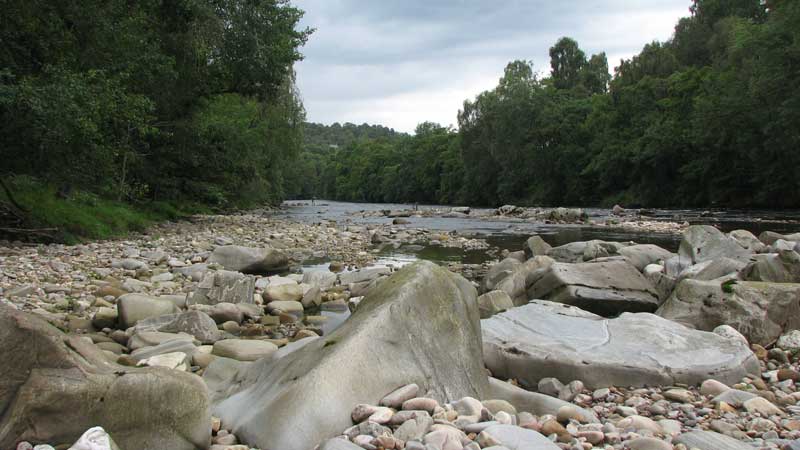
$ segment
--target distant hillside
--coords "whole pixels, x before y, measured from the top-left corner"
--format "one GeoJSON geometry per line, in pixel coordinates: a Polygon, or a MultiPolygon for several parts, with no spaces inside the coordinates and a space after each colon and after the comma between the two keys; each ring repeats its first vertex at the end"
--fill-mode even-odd
{"type": "Polygon", "coordinates": [[[350,123],[341,124],[337,122],[331,125],[327,125],[307,122],[304,128],[304,150],[317,152],[337,148],[344,147],[350,144],[364,140],[371,140],[382,139],[392,140],[407,135],[381,125],[373,125],[365,124],[357,125],[350,123]]]}

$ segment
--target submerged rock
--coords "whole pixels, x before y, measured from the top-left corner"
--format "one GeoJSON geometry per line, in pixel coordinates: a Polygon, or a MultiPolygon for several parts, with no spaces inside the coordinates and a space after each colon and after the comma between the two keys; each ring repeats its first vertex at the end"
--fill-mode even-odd
{"type": "Polygon", "coordinates": [[[132,368],[109,363],[99,349],[82,338],[68,336],[35,316],[0,305],[0,386],[0,410],[3,414],[0,424],[0,448],[13,448],[18,441],[45,442],[68,445],[78,440],[87,429],[97,426],[103,427],[123,449],[186,449],[207,448],[210,442],[210,413],[206,387],[200,378],[192,374],[160,368],[132,368]]]}
{"type": "Polygon", "coordinates": [[[410,383],[417,383],[421,395],[442,401],[458,399],[467,396],[482,398],[489,386],[482,362],[479,319],[475,290],[466,280],[430,262],[418,262],[403,269],[379,285],[365,298],[352,316],[338,329],[326,337],[301,340],[279,350],[272,355],[234,372],[223,381],[210,382],[215,401],[214,411],[243,441],[254,446],[287,450],[306,450],[350,427],[350,410],[357,404],[377,404],[386,394],[410,383]]]}
{"type": "Polygon", "coordinates": [[[535,301],[530,304],[501,313],[482,321],[485,363],[495,376],[518,379],[524,386],[535,387],[540,379],[550,377],[567,380],[580,379],[589,387],[667,385],[678,383],[694,385],[712,377],[722,382],[734,384],[745,376],[759,373],[759,366],[756,358],[743,342],[730,340],[716,334],[693,330],[651,314],[634,314],[626,313],[615,319],[607,319],[576,308],[549,302],[535,301]]]}

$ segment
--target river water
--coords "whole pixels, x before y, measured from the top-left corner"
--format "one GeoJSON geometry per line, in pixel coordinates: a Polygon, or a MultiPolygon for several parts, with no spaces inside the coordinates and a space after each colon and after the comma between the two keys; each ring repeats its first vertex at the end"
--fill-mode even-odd
{"type": "MultiPolygon", "coordinates": [[[[446,232],[456,231],[461,235],[486,239],[491,246],[512,251],[520,250],[526,239],[536,232],[553,247],[577,241],[599,240],[655,244],[672,251],[677,251],[681,236],[675,234],[626,230],[585,225],[532,223],[510,218],[494,217],[485,218],[410,217],[408,226],[446,232]]],[[[736,229],[746,229],[757,235],[768,230],[783,233],[800,232],[800,211],[739,210],[653,209],[646,212],[649,219],[683,223],[713,225],[726,232],[736,229]]],[[[353,203],[317,200],[313,206],[310,201],[297,200],[287,202],[282,209],[276,212],[274,216],[310,223],[318,223],[324,220],[334,221],[340,224],[388,224],[393,220],[386,217],[363,217],[361,213],[388,210],[399,210],[410,209],[412,205],[404,204],[353,203]]],[[[381,252],[377,265],[388,264],[401,266],[420,258],[442,263],[447,262],[478,264],[493,258],[483,250],[464,250],[453,248],[411,246],[385,249],[381,252]]],[[[600,221],[610,216],[610,209],[584,208],[590,219],[600,221]]],[[[419,210],[437,209],[442,210],[448,207],[437,205],[418,205],[419,210]]],[[[476,212],[490,212],[488,209],[472,208],[476,212]]]]}

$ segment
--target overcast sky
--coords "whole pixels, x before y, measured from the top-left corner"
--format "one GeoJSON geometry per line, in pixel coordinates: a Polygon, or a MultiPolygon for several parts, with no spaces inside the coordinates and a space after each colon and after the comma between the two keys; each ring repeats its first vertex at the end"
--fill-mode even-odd
{"type": "Polygon", "coordinates": [[[294,0],[294,4],[307,12],[302,24],[317,29],[303,50],[306,59],[295,66],[309,121],[323,123],[344,122],[380,124],[408,132],[427,119],[445,125],[455,124],[457,113],[465,100],[495,86],[507,63],[515,59],[532,60],[536,71],[549,73],[548,49],[560,36],[574,37],[587,55],[606,51],[611,71],[621,60],[639,52],[645,43],[669,38],[678,19],[688,14],[689,0],[323,0],[294,0]]]}

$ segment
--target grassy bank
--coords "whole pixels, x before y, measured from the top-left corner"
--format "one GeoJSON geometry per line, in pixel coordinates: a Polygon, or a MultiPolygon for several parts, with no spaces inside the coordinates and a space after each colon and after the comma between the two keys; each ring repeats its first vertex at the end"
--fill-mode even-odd
{"type": "Polygon", "coordinates": [[[73,243],[91,239],[104,239],[124,236],[131,232],[142,231],[151,225],[160,221],[181,219],[193,214],[210,212],[210,209],[194,204],[180,204],[169,202],[152,202],[130,203],[113,200],[83,191],[75,191],[60,196],[56,187],[28,177],[17,177],[5,181],[15,201],[22,209],[16,207],[4,190],[0,190],[0,235],[5,238],[29,241],[49,241],[73,243]],[[29,232],[21,230],[34,230],[29,232]]]}

